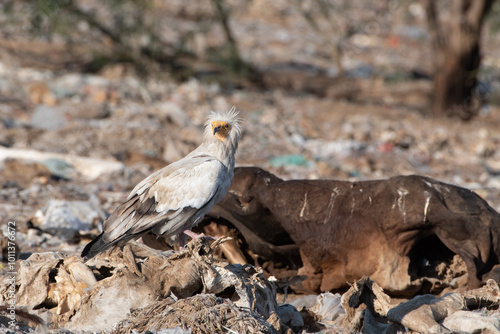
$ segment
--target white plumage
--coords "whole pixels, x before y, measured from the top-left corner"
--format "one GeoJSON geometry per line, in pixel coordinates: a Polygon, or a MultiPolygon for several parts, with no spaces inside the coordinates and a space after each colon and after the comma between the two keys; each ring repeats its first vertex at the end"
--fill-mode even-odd
{"type": "Polygon", "coordinates": [[[233,177],[235,161],[235,154],[241,133],[239,122],[234,106],[230,111],[224,113],[212,112],[206,124],[203,141],[201,145],[181,160],[175,162],[152,174],[142,181],[133,189],[124,203],[117,207],[111,215],[103,224],[103,233],[87,245],[81,255],[87,260],[116,244],[122,244],[132,239],[136,239],[150,231],[157,235],[162,235],[170,239],[185,230],[197,224],[210,210],[217,203],[223,198],[229,187],[233,177]]]}

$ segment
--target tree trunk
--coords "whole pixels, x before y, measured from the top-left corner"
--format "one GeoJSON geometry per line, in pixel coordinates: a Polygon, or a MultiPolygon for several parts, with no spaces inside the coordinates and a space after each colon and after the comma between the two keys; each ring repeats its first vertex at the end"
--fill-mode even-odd
{"type": "Polygon", "coordinates": [[[432,115],[437,116],[459,117],[464,120],[468,120],[477,114],[480,106],[480,99],[474,92],[477,81],[477,74],[480,63],[480,44],[481,30],[484,19],[495,0],[450,0],[449,21],[445,23],[438,13],[436,0],[425,0],[427,14],[433,51],[434,65],[434,87],[432,103],[432,115]]]}

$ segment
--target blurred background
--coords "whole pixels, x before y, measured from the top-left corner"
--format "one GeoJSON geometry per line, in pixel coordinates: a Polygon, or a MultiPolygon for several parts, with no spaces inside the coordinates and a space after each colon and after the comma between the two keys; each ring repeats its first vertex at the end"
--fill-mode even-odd
{"type": "Polygon", "coordinates": [[[403,174],[420,174],[472,189],[500,211],[500,4],[492,0],[387,0],[373,1],[351,0],[202,0],[198,1],[122,0],[17,0],[0,2],[0,192],[0,218],[28,223],[50,198],[77,199],[97,198],[104,209],[111,210],[136,183],[153,171],[184,156],[201,142],[201,127],[209,110],[225,110],[235,105],[244,120],[244,137],[237,156],[238,166],[260,166],[284,178],[333,178],[349,180],[371,180],[403,174]]]}

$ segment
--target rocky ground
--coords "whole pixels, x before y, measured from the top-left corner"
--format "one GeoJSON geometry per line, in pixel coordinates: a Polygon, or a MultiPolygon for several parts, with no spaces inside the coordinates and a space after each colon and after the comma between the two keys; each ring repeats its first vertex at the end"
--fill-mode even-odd
{"type": "MultiPolygon", "coordinates": [[[[50,61],[28,61],[45,53],[47,59],[57,61],[48,54],[60,46],[59,40],[48,43],[33,40],[30,49],[25,40],[10,39],[7,30],[2,34],[0,60],[0,217],[3,235],[8,236],[8,221],[16,224],[16,258],[25,261],[32,253],[54,251],[69,256],[77,254],[97,231],[106,214],[125,198],[134,185],[153,171],[185,155],[200,142],[203,123],[209,110],[226,110],[236,105],[244,122],[244,134],[236,159],[238,166],[259,166],[285,179],[308,178],[330,178],[348,180],[367,180],[385,178],[397,175],[420,174],[473,190],[486,200],[496,211],[500,211],[500,109],[494,102],[498,92],[498,37],[487,35],[482,79],[488,90],[487,100],[477,117],[466,123],[456,120],[430,118],[426,112],[432,83],[427,79],[410,80],[405,75],[415,68],[424,71],[430,69],[425,33],[419,7],[407,9],[411,19],[404,21],[396,19],[402,7],[384,8],[379,16],[367,10],[367,17],[358,18],[366,29],[343,39],[346,51],[342,59],[344,70],[351,74],[344,79],[337,79],[339,68],[332,65],[331,48],[325,41],[329,27],[316,31],[309,26],[296,7],[280,2],[255,1],[251,5],[237,6],[233,28],[244,59],[267,71],[267,90],[245,85],[240,88],[229,88],[224,83],[208,82],[199,77],[180,82],[171,80],[170,75],[140,77],[125,64],[111,64],[96,74],[50,67],[50,61]]],[[[206,37],[200,36],[190,48],[203,48],[221,39],[216,31],[206,37]]],[[[5,237],[2,243],[2,269],[6,274],[8,255],[5,237]]],[[[177,31],[170,29],[165,38],[175,39],[177,31]]]]}

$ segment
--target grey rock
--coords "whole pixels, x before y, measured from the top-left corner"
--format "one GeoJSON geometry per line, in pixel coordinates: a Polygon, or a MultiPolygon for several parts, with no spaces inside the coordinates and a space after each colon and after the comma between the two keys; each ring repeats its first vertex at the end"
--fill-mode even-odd
{"type": "Polygon", "coordinates": [[[43,163],[52,174],[56,177],[69,180],[73,178],[75,176],[76,172],[73,167],[72,165],[61,159],[54,158],[50,158],[43,161],[43,163]]]}
{"type": "Polygon", "coordinates": [[[88,201],[78,201],[50,200],[46,207],[44,219],[42,224],[45,231],[51,234],[56,235],[63,239],[71,239],[78,234],[79,230],[87,231],[94,227],[94,220],[104,220],[107,216],[97,203],[97,199],[94,198],[88,201]]]}
{"type": "Polygon", "coordinates": [[[30,122],[33,127],[38,129],[47,130],[56,130],[61,128],[65,126],[67,122],[64,111],[57,107],[43,105],[39,105],[35,110],[30,122]]]}

